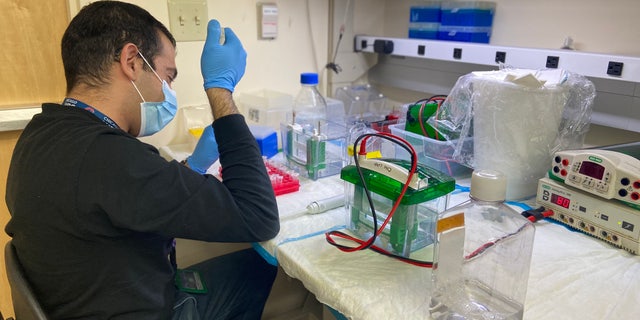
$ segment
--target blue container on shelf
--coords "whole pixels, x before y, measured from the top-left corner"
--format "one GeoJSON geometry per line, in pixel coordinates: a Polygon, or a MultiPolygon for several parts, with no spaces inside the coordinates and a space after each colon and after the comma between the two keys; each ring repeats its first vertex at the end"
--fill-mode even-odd
{"type": "Polygon", "coordinates": [[[440,2],[436,1],[425,1],[424,3],[416,5],[410,6],[410,22],[440,22],[440,17],[441,11],[440,6],[440,2]]]}
{"type": "Polygon", "coordinates": [[[491,27],[477,27],[455,26],[440,26],[437,35],[437,39],[441,40],[456,41],[466,42],[485,43],[489,43],[490,38],[491,34],[491,27]]]}
{"type": "Polygon", "coordinates": [[[437,35],[439,31],[440,23],[409,23],[409,30],[408,37],[415,39],[437,39],[437,35]]]}
{"type": "Polygon", "coordinates": [[[410,7],[409,31],[408,36],[409,38],[424,39],[436,39],[439,26],[440,26],[440,1],[419,1],[410,7]]]}
{"type": "Polygon", "coordinates": [[[441,26],[458,26],[481,27],[491,27],[496,7],[495,2],[483,1],[450,1],[441,3],[441,26]]]}
{"type": "Polygon", "coordinates": [[[437,34],[437,39],[442,40],[484,43],[489,43],[496,6],[495,2],[483,1],[449,1],[441,3],[441,22],[437,34]]]}

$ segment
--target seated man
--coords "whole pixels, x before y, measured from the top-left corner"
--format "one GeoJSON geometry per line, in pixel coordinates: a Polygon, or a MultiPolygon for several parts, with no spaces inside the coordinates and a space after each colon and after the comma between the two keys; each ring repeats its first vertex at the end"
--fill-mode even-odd
{"type": "Polygon", "coordinates": [[[279,232],[277,204],[257,144],[232,99],[232,91],[245,72],[246,54],[240,41],[230,29],[224,29],[225,43],[219,44],[221,30],[217,21],[210,21],[201,59],[204,86],[215,121],[206,130],[186,165],[160,157],[157,149],[135,138],[156,133],[169,122],[176,113],[177,101],[171,85],[177,74],[175,40],[165,26],[143,9],[131,4],[114,1],[96,1],[82,9],[69,25],[62,39],[62,54],[67,84],[67,96],[62,103],[46,103],[25,129],[16,145],[9,170],[6,201],[12,216],[5,230],[12,238],[19,258],[39,300],[51,318],[98,319],[259,319],[276,274],[276,268],[267,264],[252,248],[209,260],[189,268],[199,272],[208,291],[192,293],[177,289],[174,237],[221,242],[256,242],[271,239],[279,232]],[[219,156],[223,170],[224,182],[204,173],[219,156]]]}

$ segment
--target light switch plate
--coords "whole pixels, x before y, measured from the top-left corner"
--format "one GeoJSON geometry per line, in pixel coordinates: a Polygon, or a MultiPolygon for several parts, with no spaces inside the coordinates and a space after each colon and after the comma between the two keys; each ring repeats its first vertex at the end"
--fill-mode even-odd
{"type": "Polygon", "coordinates": [[[177,41],[201,41],[206,39],[206,35],[208,20],[208,16],[207,1],[201,0],[168,0],[168,4],[171,32],[177,41]]]}

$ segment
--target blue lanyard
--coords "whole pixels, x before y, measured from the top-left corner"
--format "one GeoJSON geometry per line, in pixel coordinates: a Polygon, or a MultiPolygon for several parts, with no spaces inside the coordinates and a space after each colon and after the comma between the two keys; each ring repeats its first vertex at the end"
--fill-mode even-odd
{"type": "Polygon", "coordinates": [[[110,118],[106,115],[102,113],[98,110],[80,101],[70,98],[65,98],[62,105],[67,106],[76,107],[88,111],[112,128],[119,129],[119,126],[110,118]]]}

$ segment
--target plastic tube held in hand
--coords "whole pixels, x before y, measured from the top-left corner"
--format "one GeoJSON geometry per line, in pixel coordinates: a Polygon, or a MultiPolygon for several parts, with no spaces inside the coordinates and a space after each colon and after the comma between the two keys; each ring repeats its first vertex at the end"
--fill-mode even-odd
{"type": "Polygon", "coordinates": [[[329,198],[315,201],[314,201],[309,204],[306,208],[308,214],[316,214],[320,213],[336,208],[343,206],[345,204],[345,200],[344,195],[340,195],[329,198]]]}
{"type": "Polygon", "coordinates": [[[230,28],[222,28],[217,20],[210,20],[207,27],[207,35],[201,57],[201,71],[204,81],[203,85],[205,90],[212,88],[223,88],[233,92],[236,85],[241,79],[245,72],[247,55],[240,40],[230,28]]]}

